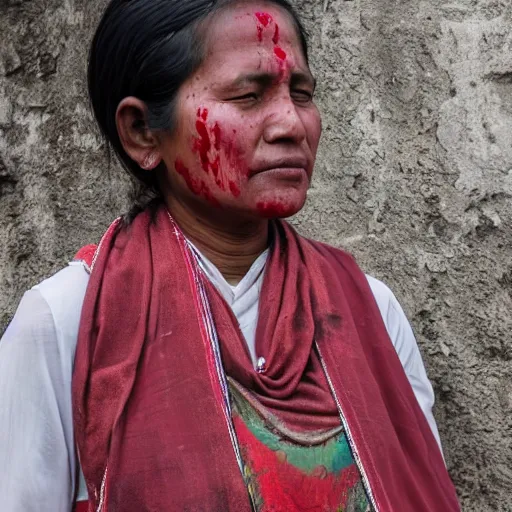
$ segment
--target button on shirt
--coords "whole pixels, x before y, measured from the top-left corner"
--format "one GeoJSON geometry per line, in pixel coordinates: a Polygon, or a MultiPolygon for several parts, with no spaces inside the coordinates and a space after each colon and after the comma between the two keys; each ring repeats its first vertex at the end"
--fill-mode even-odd
{"type": "Polygon", "coordinates": [[[255,343],[255,337],[259,303],[259,298],[263,282],[264,270],[268,255],[268,249],[263,252],[255,261],[243,279],[236,285],[232,285],[228,283],[214,264],[210,262],[207,258],[201,255],[198,250],[194,247],[199,258],[200,267],[208,278],[214,285],[232,310],[239,323],[240,328],[247,344],[253,365],[256,369],[258,360],[261,354],[256,354],[255,343]]]}

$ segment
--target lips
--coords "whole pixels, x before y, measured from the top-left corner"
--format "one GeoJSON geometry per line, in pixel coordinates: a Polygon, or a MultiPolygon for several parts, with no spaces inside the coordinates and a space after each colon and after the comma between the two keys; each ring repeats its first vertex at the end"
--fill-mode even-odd
{"type": "Polygon", "coordinates": [[[277,159],[269,161],[263,162],[256,166],[251,169],[250,176],[264,172],[282,169],[300,169],[307,170],[308,166],[307,158],[299,157],[287,157],[285,158],[277,159]]]}

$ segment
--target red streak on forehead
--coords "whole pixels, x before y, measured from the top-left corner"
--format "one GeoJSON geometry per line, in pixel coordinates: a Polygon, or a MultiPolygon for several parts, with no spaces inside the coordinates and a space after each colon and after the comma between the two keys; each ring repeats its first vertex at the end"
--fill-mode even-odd
{"type": "Polygon", "coordinates": [[[275,28],[275,30],[274,35],[272,39],[273,43],[277,45],[279,42],[280,37],[279,32],[279,27],[276,23],[275,28]]]}
{"type": "Polygon", "coordinates": [[[267,13],[263,12],[257,12],[256,11],[255,16],[258,21],[257,30],[258,36],[258,40],[261,42],[263,39],[263,29],[269,26],[273,21],[273,19],[271,15],[267,13]]]}
{"type": "Polygon", "coordinates": [[[261,12],[256,12],[255,15],[258,20],[263,26],[263,27],[267,27],[273,20],[273,18],[269,13],[261,12]]]}
{"type": "Polygon", "coordinates": [[[277,57],[281,60],[285,60],[287,56],[286,52],[281,48],[278,46],[277,45],[274,49],[274,52],[277,57]]]}

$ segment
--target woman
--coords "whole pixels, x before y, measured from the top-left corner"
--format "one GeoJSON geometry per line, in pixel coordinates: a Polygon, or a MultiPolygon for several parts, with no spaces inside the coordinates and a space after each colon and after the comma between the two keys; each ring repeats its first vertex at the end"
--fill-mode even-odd
{"type": "Polygon", "coordinates": [[[0,428],[6,435],[0,442],[0,490],[9,511],[69,511],[77,500],[82,510],[150,511],[454,511],[460,508],[443,460],[432,415],[433,395],[412,332],[397,301],[383,284],[364,275],[348,254],[301,237],[283,220],[301,210],[309,186],[321,130],[320,117],[313,100],[315,81],[309,69],[305,31],[288,1],[111,0],[94,37],[89,64],[89,92],[99,126],[125,166],[143,187],[131,215],[114,222],[98,246],[81,250],[73,264],[26,294],[0,345],[0,428]]]}

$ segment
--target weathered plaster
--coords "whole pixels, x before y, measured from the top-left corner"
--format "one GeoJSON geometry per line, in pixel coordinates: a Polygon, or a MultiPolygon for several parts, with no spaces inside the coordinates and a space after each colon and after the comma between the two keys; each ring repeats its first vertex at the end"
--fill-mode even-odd
{"type": "MultiPolygon", "coordinates": [[[[297,2],[312,37],[311,63],[319,80],[318,103],[323,113],[324,135],[307,208],[293,221],[303,233],[352,251],[366,271],[387,282],[402,303],[414,327],[438,398],[436,412],[448,465],[465,510],[512,511],[512,4],[507,0],[456,0],[452,2],[409,0],[301,0],[297,2]]],[[[80,245],[97,240],[109,222],[126,208],[127,182],[109,156],[89,113],[84,81],[87,46],[104,0],[2,0],[0,8],[0,324],[5,326],[24,290],[63,266],[80,245]]]]}

